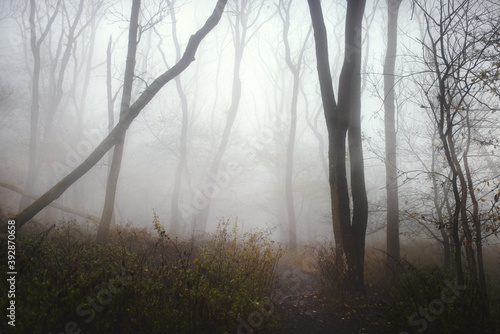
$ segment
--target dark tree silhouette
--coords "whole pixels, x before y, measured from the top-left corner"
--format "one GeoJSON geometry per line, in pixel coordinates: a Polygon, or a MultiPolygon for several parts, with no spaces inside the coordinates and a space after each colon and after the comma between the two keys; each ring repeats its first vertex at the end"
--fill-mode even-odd
{"type": "Polygon", "coordinates": [[[364,169],[361,134],[360,103],[361,82],[360,78],[361,58],[361,32],[365,1],[348,0],[345,28],[345,50],[344,61],[339,81],[339,101],[337,105],[333,88],[329,63],[327,35],[320,0],[308,0],[315,38],[317,67],[324,110],[329,140],[329,178],[333,227],[335,240],[336,254],[336,264],[340,274],[340,286],[347,291],[356,292],[364,292],[364,259],[365,237],[368,213],[368,205],[365,186],[364,169]],[[353,205],[351,218],[349,191],[347,180],[346,161],[346,141],[348,135],[351,179],[351,192],[353,205]]]}

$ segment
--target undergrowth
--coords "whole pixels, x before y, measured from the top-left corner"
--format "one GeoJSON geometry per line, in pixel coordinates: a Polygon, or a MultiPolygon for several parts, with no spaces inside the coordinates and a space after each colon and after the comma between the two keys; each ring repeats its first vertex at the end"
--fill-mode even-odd
{"type": "Polygon", "coordinates": [[[384,332],[405,334],[412,333],[442,333],[446,334],[475,333],[500,333],[500,277],[491,276],[488,285],[488,300],[483,303],[478,291],[467,281],[463,286],[458,284],[453,273],[445,271],[435,264],[413,263],[405,259],[399,262],[398,274],[388,277],[387,266],[384,255],[379,252],[367,251],[365,261],[365,282],[366,294],[349,295],[339,287],[340,272],[335,263],[335,249],[330,243],[315,248],[316,255],[321,281],[321,293],[330,312],[341,312],[346,315],[353,314],[362,314],[361,321],[374,317],[378,319],[374,324],[383,325],[384,332]]]}
{"type": "MultiPolygon", "coordinates": [[[[95,236],[81,232],[75,221],[52,226],[42,231],[22,232],[17,239],[17,253],[16,332],[23,333],[93,333],[195,333],[236,332],[239,317],[245,319],[262,309],[262,304],[270,295],[278,261],[283,251],[269,239],[269,233],[264,231],[242,233],[227,220],[221,221],[215,233],[203,239],[193,237],[189,240],[179,240],[168,235],[155,215],[153,222],[155,233],[150,235],[143,229],[121,228],[111,232],[107,243],[103,245],[94,243],[95,236]]],[[[266,327],[278,326],[278,319],[271,314],[265,314],[266,327]]],[[[0,306],[5,310],[7,306],[6,293],[0,296],[0,306]]],[[[5,247],[1,247],[0,256],[5,259],[5,247]]],[[[6,280],[1,283],[2,291],[6,291],[6,280]]]]}
{"type": "MultiPolygon", "coordinates": [[[[442,333],[446,334],[473,333],[498,333],[498,300],[491,299],[485,302],[481,297],[477,289],[468,282],[462,285],[458,284],[452,272],[445,272],[442,268],[435,265],[423,265],[415,266],[406,261],[402,261],[403,273],[400,279],[388,293],[388,305],[385,310],[385,314],[391,327],[403,333],[442,333]]],[[[496,290],[499,285],[490,285],[489,292],[496,290]]]]}

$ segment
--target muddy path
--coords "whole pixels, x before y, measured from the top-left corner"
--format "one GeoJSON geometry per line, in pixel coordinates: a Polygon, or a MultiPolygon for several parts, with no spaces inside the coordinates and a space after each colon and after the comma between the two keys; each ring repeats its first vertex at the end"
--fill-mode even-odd
{"type": "Polygon", "coordinates": [[[341,305],[333,309],[327,309],[324,298],[320,294],[320,279],[317,272],[305,270],[299,266],[280,267],[276,288],[272,296],[274,311],[282,321],[282,328],[278,330],[274,329],[273,333],[286,334],[346,334],[361,333],[366,334],[385,333],[384,329],[379,322],[380,315],[371,308],[354,310],[348,307],[341,305]]]}

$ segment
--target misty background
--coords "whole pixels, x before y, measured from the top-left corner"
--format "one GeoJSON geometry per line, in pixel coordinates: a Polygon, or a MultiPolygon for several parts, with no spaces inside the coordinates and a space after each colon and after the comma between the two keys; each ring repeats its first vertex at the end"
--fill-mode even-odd
{"type": "MultiPolygon", "coordinates": [[[[241,9],[229,4],[220,23],[203,41],[191,66],[180,75],[180,87],[173,82],[167,84],[131,125],[127,133],[114,210],[115,224],[151,228],[154,211],[168,232],[171,225],[173,197],[178,198],[180,236],[195,232],[198,213],[210,205],[206,231],[214,231],[221,217],[237,220],[243,230],[274,227],[273,238],[286,243],[288,232],[285,179],[290,128],[293,74],[288,67],[283,39],[284,13],[279,11],[275,1],[253,1],[241,9]],[[234,68],[238,54],[242,57],[238,74],[242,93],[218,173],[211,173],[211,165],[218,150],[234,99],[234,68]],[[180,167],[183,121],[186,126],[185,163],[180,167]],[[178,167],[182,170],[177,196],[174,190],[178,167]],[[185,97],[185,114],[180,90],[185,97]]],[[[40,45],[40,90],[36,174],[32,195],[43,194],[87,157],[118,120],[127,49],[128,21],[131,1],[86,1],[80,19],[75,23],[80,1],[66,1],[40,45]],[[111,76],[112,118],[110,113],[107,74],[109,68],[111,76]]],[[[313,35],[306,1],[294,1],[290,7],[289,38],[290,59],[300,71],[292,178],[293,196],[299,244],[333,239],[327,167],[328,141],[317,77],[313,35]]],[[[401,237],[431,239],[436,227],[425,220],[433,214],[432,184],[429,179],[435,142],[434,131],[417,84],[409,74],[422,72],[421,47],[417,42],[422,35],[421,21],[409,2],[403,1],[400,10],[399,41],[396,68],[396,91],[401,237]]],[[[0,16],[0,181],[23,189],[28,173],[31,92],[33,75],[33,55],[30,49],[29,9],[25,2],[2,2],[0,16]]],[[[365,168],[369,205],[368,242],[382,243],[385,238],[386,191],[385,186],[383,63],[386,51],[387,7],[385,1],[369,1],[364,14],[362,80],[362,122],[365,168]]],[[[200,27],[213,10],[212,1],[177,1],[171,9],[165,2],[145,1],[142,5],[132,97],[133,102],[153,79],[175,63],[193,33],[200,27]]],[[[108,155],[56,200],[60,204],[97,217],[102,213],[110,159],[108,155]]],[[[335,91],[344,55],[343,35],[346,1],[323,1],[323,7],[329,39],[329,50],[335,91]]],[[[471,158],[477,180],[489,180],[480,188],[488,202],[495,192],[499,177],[489,170],[484,155],[498,166],[495,141],[489,148],[473,143],[478,159],[471,158]]],[[[95,230],[95,222],[52,208],[46,208],[35,218],[48,222],[74,219],[95,230]]],[[[57,1],[38,1],[36,32],[41,37],[57,1]]],[[[19,212],[20,195],[6,188],[0,188],[2,208],[12,212],[19,212]]],[[[498,116],[487,109],[490,128],[481,128],[482,133],[497,134],[498,116]]]]}

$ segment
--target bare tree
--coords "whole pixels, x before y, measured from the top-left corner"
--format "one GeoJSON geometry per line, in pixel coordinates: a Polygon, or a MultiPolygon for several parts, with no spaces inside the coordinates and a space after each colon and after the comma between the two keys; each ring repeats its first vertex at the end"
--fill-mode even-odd
{"type": "Polygon", "coordinates": [[[17,224],[17,228],[20,228],[28,221],[49,204],[56,199],[75,182],[93,167],[115,144],[118,138],[124,134],[132,122],[161,89],[167,83],[181,73],[193,62],[198,46],[205,37],[219,22],[226,5],[227,0],[219,0],[213,12],[203,26],[191,37],[183,55],[179,61],[171,68],[156,78],[143,92],[124,114],[111,132],[83,162],[53,187],[15,217],[17,224]]]}
{"type": "MultiPolygon", "coordinates": [[[[231,97],[231,102],[228,109],[226,123],[215,156],[212,160],[208,175],[207,184],[212,176],[216,176],[219,172],[223,157],[229,142],[229,138],[238,113],[242,92],[242,83],[240,77],[240,71],[245,47],[261,26],[264,23],[257,21],[261,18],[259,14],[264,6],[265,1],[235,0],[231,7],[234,13],[234,22],[231,22],[233,33],[233,40],[235,51],[234,55],[233,74],[231,97]],[[249,29],[255,26],[253,32],[249,29]]],[[[208,196],[205,200],[204,205],[195,217],[195,229],[199,232],[205,232],[211,206],[212,197],[208,196]]]]}
{"type": "MultiPolygon", "coordinates": [[[[424,98],[422,105],[428,112],[437,130],[440,146],[450,172],[449,180],[451,187],[452,201],[449,228],[453,240],[455,269],[459,284],[464,284],[467,273],[473,287],[479,288],[484,302],[486,295],[486,288],[482,250],[483,233],[484,227],[480,218],[477,190],[479,180],[473,180],[470,161],[473,157],[470,153],[474,139],[472,135],[474,129],[479,129],[492,108],[485,97],[484,85],[477,79],[488,64],[483,56],[493,44],[492,39],[498,32],[498,27],[493,28],[496,33],[486,29],[477,18],[493,9],[484,1],[444,1],[440,0],[430,3],[413,1],[422,15],[424,35],[420,42],[423,47],[423,61],[424,73],[429,73],[430,78],[422,75],[418,84],[424,98]],[[464,270],[461,253],[463,248],[465,251],[468,271],[464,270]]],[[[481,305],[486,308],[486,302],[481,305]]]]}
{"type": "MultiPolygon", "coordinates": [[[[41,32],[39,37],[37,37],[37,28],[36,24],[37,8],[35,0],[30,0],[29,13],[30,48],[33,56],[33,63],[32,86],[31,95],[30,128],[29,153],[29,159],[27,177],[25,182],[24,191],[27,193],[32,193],[37,174],[38,156],[39,128],[40,98],[41,51],[42,44],[50,32],[50,30],[59,12],[59,8],[61,4],[61,0],[58,1],[52,12],[47,14],[48,18],[46,23],[41,32]]],[[[19,206],[19,210],[23,209],[30,203],[28,198],[22,197],[19,206]]]]}
{"type": "Polygon", "coordinates": [[[325,116],[329,138],[329,176],[332,216],[336,253],[336,263],[340,272],[340,285],[345,289],[352,292],[364,292],[364,253],[368,211],[364,172],[364,167],[361,134],[360,103],[361,78],[360,74],[361,64],[361,39],[362,23],[365,1],[348,0],[345,28],[345,48],[344,61],[339,81],[339,102],[337,103],[334,95],[329,63],[327,35],[322,12],[320,1],[316,0],[308,0],[314,32],[318,73],[325,116]],[[349,189],[347,181],[346,158],[346,141],[348,135],[352,202],[352,220],[350,206],[349,189]]]}
{"type": "Polygon", "coordinates": [[[297,221],[296,217],[293,190],[293,186],[294,150],[297,127],[297,108],[301,78],[301,70],[304,54],[311,30],[310,28],[300,51],[295,64],[292,59],[289,40],[290,20],[290,8],[293,1],[285,1],[281,0],[278,5],[278,12],[283,24],[283,41],[285,49],[285,60],[288,67],[293,76],[292,100],[290,109],[291,117],[290,129],[288,138],[286,158],[285,193],[288,218],[288,234],[289,246],[292,251],[296,251],[297,245],[296,227],[297,221]]]}
{"type": "Polygon", "coordinates": [[[441,245],[443,249],[443,269],[448,271],[451,267],[452,255],[452,242],[444,226],[445,216],[451,217],[451,208],[449,202],[449,194],[451,186],[449,182],[443,182],[441,187],[438,183],[437,161],[439,156],[437,150],[437,145],[435,145],[437,134],[437,130],[435,130],[432,139],[432,152],[431,175],[433,194],[433,202],[435,211],[437,216],[435,221],[437,221],[438,228],[440,232],[441,239],[435,238],[441,245]],[[442,194],[439,193],[441,188],[442,194]]]}
{"type": "MultiPolygon", "coordinates": [[[[21,29],[21,34],[25,40],[29,40],[30,49],[25,45],[25,60],[31,79],[31,91],[30,150],[27,174],[24,188],[29,193],[36,193],[35,189],[54,182],[61,166],[60,161],[64,143],[70,145],[81,140],[82,121],[85,109],[86,90],[89,85],[90,73],[92,66],[92,57],[96,26],[103,16],[103,2],[99,0],[70,2],[62,0],[55,2],[45,1],[27,2],[25,7],[20,9],[22,14],[17,22],[21,29]],[[70,114],[70,101],[76,112],[77,121],[74,125],[78,131],[68,131],[64,121],[70,114]],[[77,90],[82,88],[82,95],[77,97],[77,90]],[[29,38],[24,32],[29,32],[29,38]],[[90,30],[90,37],[86,34],[90,30]]],[[[31,201],[22,197],[18,209],[22,210],[31,201]]],[[[50,216],[50,210],[46,210],[46,215],[50,216]]]]}
{"type": "MultiPolygon", "coordinates": [[[[179,76],[175,78],[176,89],[181,103],[182,116],[181,125],[181,131],[179,139],[179,159],[175,170],[174,183],[174,187],[172,195],[171,204],[170,233],[173,235],[177,235],[180,229],[181,221],[179,205],[183,175],[186,171],[187,167],[187,157],[188,151],[187,147],[188,139],[189,111],[189,105],[185,90],[182,84],[181,78],[179,76]]],[[[177,34],[177,22],[175,5],[177,0],[167,1],[170,14],[172,33],[172,39],[175,49],[176,62],[181,58],[181,49],[177,34]]],[[[159,38],[159,42],[157,46],[158,51],[161,55],[165,66],[169,67],[165,53],[162,49],[163,38],[156,28],[153,29],[159,38]]]]}
{"type": "Polygon", "coordinates": [[[395,269],[400,258],[399,227],[399,209],[398,186],[397,149],[397,137],[396,118],[395,95],[394,91],[395,85],[395,63],[397,54],[398,22],[398,18],[399,8],[402,0],[387,0],[388,12],[388,20],[387,31],[388,35],[387,49],[384,66],[384,96],[385,122],[385,150],[387,209],[387,252],[389,268],[392,272],[395,269]]]}
{"type": "MultiPolygon", "coordinates": [[[[109,172],[104,206],[100,223],[97,234],[97,242],[104,243],[107,237],[113,213],[118,182],[118,177],[120,172],[122,161],[126,131],[125,131],[116,138],[111,165],[109,172]]],[[[120,110],[120,118],[125,116],[130,106],[136,59],[137,42],[139,23],[139,16],[141,4],[141,0],[133,0],[130,19],[129,29],[127,57],[125,71],[120,110]]]]}

